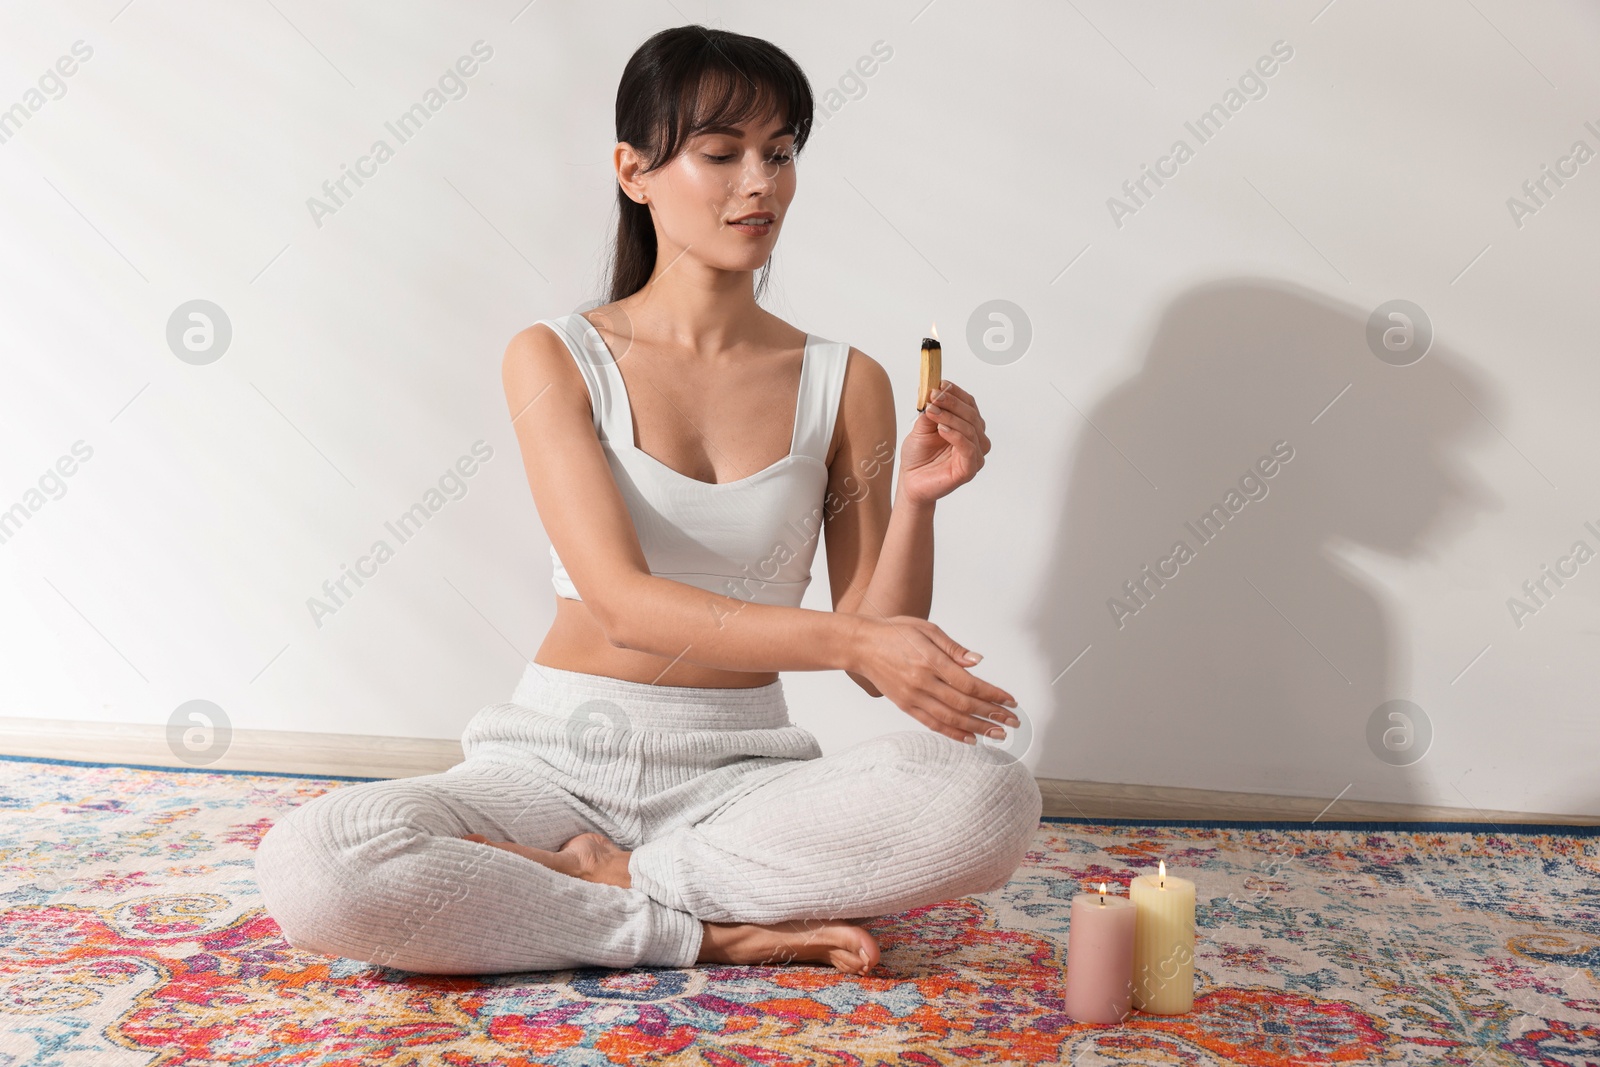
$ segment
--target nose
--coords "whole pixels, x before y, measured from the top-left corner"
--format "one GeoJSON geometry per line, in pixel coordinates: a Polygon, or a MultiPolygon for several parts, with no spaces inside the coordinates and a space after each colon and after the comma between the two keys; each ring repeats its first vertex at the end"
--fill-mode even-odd
{"type": "Polygon", "coordinates": [[[779,164],[767,160],[756,152],[753,162],[747,163],[743,170],[741,191],[745,196],[769,195],[775,191],[779,164]]]}

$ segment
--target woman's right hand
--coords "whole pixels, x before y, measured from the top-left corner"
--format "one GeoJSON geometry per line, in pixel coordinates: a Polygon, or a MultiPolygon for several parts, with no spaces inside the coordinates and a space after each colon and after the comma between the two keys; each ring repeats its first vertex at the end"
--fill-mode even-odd
{"type": "Polygon", "coordinates": [[[865,677],[897,706],[932,730],[966,743],[976,743],[974,734],[987,733],[997,722],[1016,727],[1020,719],[1006,708],[1016,706],[1015,698],[1004,690],[971,674],[967,668],[973,662],[970,651],[950,638],[941,628],[926,619],[901,615],[884,619],[860,616],[868,624],[861,641],[855,645],[858,659],[851,669],[865,677]]]}

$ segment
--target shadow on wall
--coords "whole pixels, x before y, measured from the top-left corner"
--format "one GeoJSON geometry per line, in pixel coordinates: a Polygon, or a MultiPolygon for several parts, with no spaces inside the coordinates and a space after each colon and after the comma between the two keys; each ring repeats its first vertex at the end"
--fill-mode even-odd
{"type": "MultiPolygon", "coordinates": [[[[1438,558],[1429,549],[1448,544],[1482,512],[1503,505],[1458,457],[1471,443],[1497,438],[1487,420],[1500,421],[1482,376],[1435,339],[1423,358],[1405,367],[1381,359],[1367,346],[1371,311],[1274,279],[1229,279],[1196,287],[1176,299],[1161,318],[1142,368],[1090,411],[1061,494],[1058,551],[1030,611],[1042,661],[1049,666],[1052,719],[1034,742],[1046,777],[1428,803],[1429,756],[1407,747],[1403,721],[1383,715],[1369,743],[1369,722],[1381,704],[1410,696],[1410,643],[1376,578],[1340,556],[1342,545],[1402,559],[1438,558]]],[[[1423,707],[1410,742],[1419,746],[1426,721],[1437,734],[1458,727],[1450,707],[1423,707]]]]}

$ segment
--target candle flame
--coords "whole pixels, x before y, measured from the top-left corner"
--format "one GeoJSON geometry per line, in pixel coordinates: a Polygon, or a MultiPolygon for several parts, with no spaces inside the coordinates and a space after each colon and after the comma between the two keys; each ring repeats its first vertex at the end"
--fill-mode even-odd
{"type": "Polygon", "coordinates": [[[940,340],[937,332],[936,325],[931,323],[930,328],[930,337],[935,340],[940,340]]]}
{"type": "Polygon", "coordinates": [[[1101,882],[1099,888],[1099,892],[1104,895],[1107,891],[1107,883],[1101,882]]]}
{"type": "Polygon", "coordinates": [[[1159,876],[1164,879],[1165,875],[1165,867],[1164,860],[1158,861],[1159,871],[1159,876]]]}

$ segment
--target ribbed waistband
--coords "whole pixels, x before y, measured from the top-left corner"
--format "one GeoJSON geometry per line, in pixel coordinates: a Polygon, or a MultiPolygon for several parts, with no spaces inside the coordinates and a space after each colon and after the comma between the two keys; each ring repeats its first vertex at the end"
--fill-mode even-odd
{"type": "Polygon", "coordinates": [[[586,702],[605,701],[619,706],[627,716],[630,728],[648,730],[765,729],[791,725],[781,679],[757,687],[692,687],[666,686],[562,669],[529,662],[513,694],[510,702],[541,713],[570,718],[586,702]]]}

